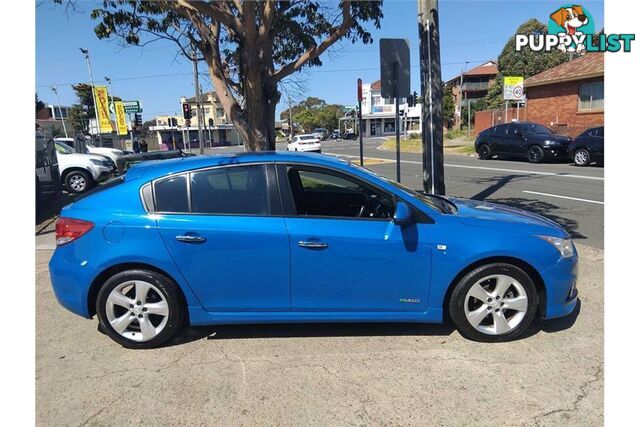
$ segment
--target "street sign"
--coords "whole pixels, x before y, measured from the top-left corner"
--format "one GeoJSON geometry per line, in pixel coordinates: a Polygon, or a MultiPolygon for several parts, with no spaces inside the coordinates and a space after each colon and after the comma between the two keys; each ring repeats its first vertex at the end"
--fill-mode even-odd
{"type": "Polygon", "coordinates": [[[122,101],[123,103],[125,113],[129,114],[140,113],[144,110],[140,107],[140,102],[138,101],[122,101]]]}
{"type": "Polygon", "coordinates": [[[503,97],[504,100],[521,100],[524,95],[524,78],[521,76],[504,76],[503,97]]]}
{"type": "Polygon", "coordinates": [[[380,39],[381,82],[381,94],[383,98],[390,99],[395,97],[400,98],[407,98],[410,94],[410,62],[409,41],[406,39],[380,39]],[[396,91],[396,83],[397,85],[397,94],[396,91]]]}

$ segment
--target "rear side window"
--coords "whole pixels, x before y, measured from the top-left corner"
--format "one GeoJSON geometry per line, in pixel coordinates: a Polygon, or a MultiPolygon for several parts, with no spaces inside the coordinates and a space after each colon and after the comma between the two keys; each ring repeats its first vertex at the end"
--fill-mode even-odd
{"type": "Polygon", "coordinates": [[[193,213],[212,214],[259,215],[267,215],[271,213],[267,181],[267,171],[265,165],[252,165],[248,166],[237,166],[220,168],[197,172],[191,174],[191,208],[193,213]]]}
{"type": "Polygon", "coordinates": [[[509,125],[504,124],[502,125],[496,126],[495,129],[494,133],[496,136],[500,136],[505,137],[507,134],[507,132],[509,125]]]}
{"type": "Polygon", "coordinates": [[[186,183],[186,178],[184,175],[180,175],[162,180],[155,183],[155,188],[156,210],[162,212],[185,213],[189,211],[188,202],[186,183]]]}

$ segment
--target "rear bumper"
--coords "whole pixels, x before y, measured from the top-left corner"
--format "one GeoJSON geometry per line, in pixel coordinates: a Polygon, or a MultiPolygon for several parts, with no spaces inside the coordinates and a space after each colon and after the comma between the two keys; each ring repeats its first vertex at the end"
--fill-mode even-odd
{"type": "Polygon", "coordinates": [[[63,246],[56,249],[49,263],[49,268],[51,284],[56,298],[60,304],[68,310],[76,314],[86,318],[90,318],[89,309],[87,304],[89,288],[91,281],[86,263],[74,262],[74,257],[70,256],[65,256],[65,252],[73,250],[63,246]]]}
{"type": "Polygon", "coordinates": [[[561,259],[553,266],[546,270],[541,274],[546,286],[546,304],[545,311],[542,317],[545,319],[552,319],[568,315],[572,313],[576,306],[578,297],[577,283],[578,277],[578,257],[576,256],[566,259],[561,259]]]}

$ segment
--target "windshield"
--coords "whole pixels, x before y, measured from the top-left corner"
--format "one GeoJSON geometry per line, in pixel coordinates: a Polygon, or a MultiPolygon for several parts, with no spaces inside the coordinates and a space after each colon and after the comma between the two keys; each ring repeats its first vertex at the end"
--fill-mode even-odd
{"type": "Polygon", "coordinates": [[[56,150],[57,152],[63,154],[70,154],[75,153],[75,150],[71,147],[64,143],[59,141],[55,141],[56,150]]]}
{"type": "Polygon", "coordinates": [[[535,134],[544,135],[553,134],[554,132],[550,129],[542,125],[536,124],[520,124],[522,131],[528,134],[535,134]]]}
{"type": "Polygon", "coordinates": [[[373,171],[350,162],[349,165],[359,170],[383,180],[383,181],[406,193],[411,197],[417,199],[432,208],[441,213],[449,214],[457,211],[456,205],[449,201],[444,197],[420,193],[401,184],[385,177],[373,171]]]}

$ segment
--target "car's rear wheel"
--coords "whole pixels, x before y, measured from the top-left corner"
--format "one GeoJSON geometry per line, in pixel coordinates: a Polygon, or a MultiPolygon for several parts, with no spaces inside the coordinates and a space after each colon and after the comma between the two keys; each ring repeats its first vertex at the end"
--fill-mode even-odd
{"type": "Polygon", "coordinates": [[[97,312],[99,321],[102,328],[110,338],[127,348],[143,349],[156,347],[168,341],[181,329],[185,322],[186,314],[178,286],[166,277],[156,272],[145,270],[130,270],[116,274],[106,281],[99,291],[97,298],[97,312]]]}
{"type": "Polygon", "coordinates": [[[91,176],[87,172],[79,170],[75,170],[70,172],[66,174],[64,180],[66,189],[71,193],[82,193],[88,191],[93,185],[93,180],[91,176]]]}
{"type": "Polygon", "coordinates": [[[482,160],[488,160],[492,158],[491,150],[488,144],[481,144],[478,148],[478,158],[482,160]]]}
{"type": "Polygon", "coordinates": [[[449,312],[453,321],[462,335],[472,340],[488,342],[497,342],[513,340],[522,335],[531,324],[535,317],[538,303],[538,296],[532,280],[523,270],[511,264],[496,263],[478,267],[467,274],[454,286],[449,302],[449,312]]]}
{"type": "Polygon", "coordinates": [[[574,163],[578,166],[586,166],[590,164],[591,162],[589,151],[583,148],[579,148],[581,149],[576,150],[573,157],[574,157],[574,163]]]}
{"type": "Polygon", "coordinates": [[[536,145],[529,148],[527,152],[527,158],[530,163],[540,163],[543,161],[544,157],[544,152],[541,147],[540,147],[536,145]]]}

